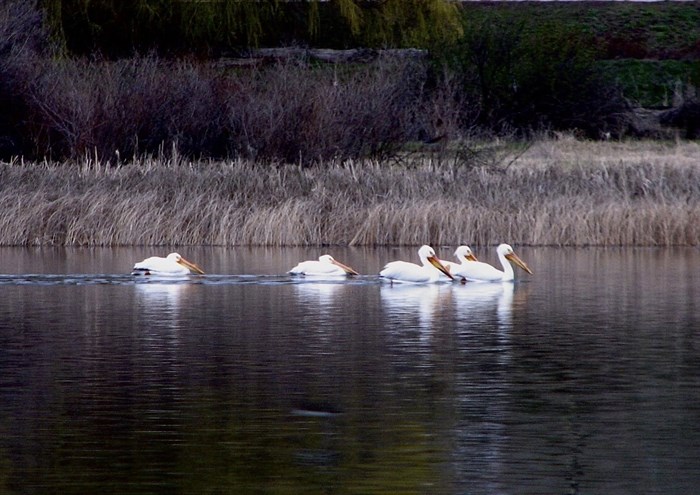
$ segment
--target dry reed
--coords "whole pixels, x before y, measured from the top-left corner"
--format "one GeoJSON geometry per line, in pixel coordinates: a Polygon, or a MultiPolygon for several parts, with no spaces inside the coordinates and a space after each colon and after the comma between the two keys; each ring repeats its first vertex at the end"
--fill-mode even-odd
{"type": "Polygon", "coordinates": [[[119,166],[88,159],[73,164],[27,163],[16,161],[0,164],[0,245],[270,245],[415,245],[426,243],[453,245],[465,242],[481,246],[506,241],[516,244],[585,246],[590,245],[700,245],[700,144],[691,142],[667,143],[599,143],[562,140],[538,142],[513,164],[469,167],[423,159],[410,166],[372,161],[329,162],[314,167],[235,160],[189,162],[175,155],[168,159],[144,158],[119,166]]]}

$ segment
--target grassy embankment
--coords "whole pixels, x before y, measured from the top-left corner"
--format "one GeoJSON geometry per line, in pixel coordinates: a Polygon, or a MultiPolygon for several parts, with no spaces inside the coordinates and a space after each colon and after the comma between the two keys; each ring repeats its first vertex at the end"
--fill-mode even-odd
{"type": "Polygon", "coordinates": [[[241,161],[189,162],[184,158],[142,159],[119,168],[88,160],[72,164],[24,164],[17,161],[0,165],[0,245],[151,245],[184,244],[227,245],[296,245],[341,244],[364,245],[470,244],[483,245],[506,241],[515,244],[584,246],[589,245],[700,245],[700,144],[692,142],[584,142],[566,139],[537,142],[513,163],[506,153],[489,165],[467,167],[425,159],[412,167],[388,163],[349,161],[304,168],[292,165],[273,166],[241,161]]]}

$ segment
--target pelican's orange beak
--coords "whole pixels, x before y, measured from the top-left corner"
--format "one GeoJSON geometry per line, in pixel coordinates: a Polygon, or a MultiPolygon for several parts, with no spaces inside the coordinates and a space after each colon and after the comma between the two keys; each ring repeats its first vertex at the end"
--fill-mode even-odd
{"type": "Polygon", "coordinates": [[[179,258],[181,259],[177,262],[191,271],[197,274],[203,275],[205,273],[198,265],[183,258],[179,258]]]}
{"type": "Polygon", "coordinates": [[[432,265],[443,273],[452,280],[454,280],[454,278],[450,273],[448,269],[435,257],[430,255],[427,259],[432,265]]]}
{"type": "Polygon", "coordinates": [[[466,259],[470,261],[474,261],[474,262],[478,261],[477,257],[472,253],[468,254],[470,255],[465,256],[466,259]]]}
{"type": "Polygon", "coordinates": [[[526,263],[519,258],[515,253],[510,253],[505,256],[507,259],[521,268],[525,271],[530,274],[533,274],[532,270],[528,267],[526,263]]]}
{"type": "Polygon", "coordinates": [[[334,259],[333,261],[332,259],[332,263],[344,270],[347,274],[352,275],[358,275],[360,274],[350,267],[334,259]]]}

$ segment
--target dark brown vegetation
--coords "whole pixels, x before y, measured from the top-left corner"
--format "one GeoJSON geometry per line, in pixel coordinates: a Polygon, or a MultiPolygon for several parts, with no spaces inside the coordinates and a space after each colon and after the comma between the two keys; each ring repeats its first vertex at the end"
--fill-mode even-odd
{"type": "MultiPolygon", "coordinates": [[[[521,15],[511,7],[466,9],[461,38],[430,47],[430,57],[373,56],[369,64],[325,64],[304,56],[310,51],[296,50],[302,55],[263,65],[237,67],[195,57],[162,57],[163,46],[150,54],[119,58],[105,57],[100,49],[87,57],[68,56],[54,45],[43,16],[30,2],[8,1],[0,8],[0,100],[4,108],[0,122],[0,159],[21,156],[42,160],[97,156],[102,160],[126,160],[176,146],[181,155],[196,158],[250,158],[308,163],[329,159],[388,158],[419,143],[446,141],[464,143],[474,136],[515,136],[525,139],[542,130],[567,130],[586,137],[669,136],[658,113],[640,124],[636,105],[598,63],[602,53],[609,53],[612,41],[601,42],[601,33],[558,22],[563,12],[557,7],[541,18],[521,15]]],[[[693,122],[686,119],[666,119],[693,136],[693,122]]],[[[64,44],[72,47],[72,27],[64,15],[64,44]]],[[[86,11],[96,23],[97,11],[86,11]]],[[[688,47],[672,52],[689,54],[688,47]]]]}
{"type": "Polygon", "coordinates": [[[26,4],[12,3],[0,11],[0,31],[7,40],[27,39],[19,43],[7,42],[0,58],[3,85],[0,95],[9,108],[0,124],[0,154],[6,158],[16,155],[40,159],[44,157],[57,160],[93,156],[114,162],[175,147],[188,157],[238,157],[307,163],[334,158],[383,157],[392,155],[408,142],[433,137],[435,132],[460,131],[469,110],[445,81],[433,79],[425,61],[380,56],[374,63],[352,67],[316,66],[298,59],[239,70],[193,59],[166,59],[154,55],[115,60],[50,56],[38,14],[26,4]]]}
{"type": "Polygon", "coordinates": [[[308,163],[331,158],[354,158],[362,156],[390,156],[406,143],[432,133],[434,117],[461,124],[461,107],[446,87],[426,92],[427,68],[412,61],[382,61],[348,71],[309,67],[293,61],[242,71],[223,71],[204,64],[185,61],[168,61],[151,57],[139,57],[122,61],[44,60],[33,80],[27,83],[24,104],[29,118],[22,123],[31,148],[25,156],[48,156],[56,159],[92,156],[114,160],[155,153],[161,148],[175,146],[181,153],[191,157],[239,157],[308,163]]]}

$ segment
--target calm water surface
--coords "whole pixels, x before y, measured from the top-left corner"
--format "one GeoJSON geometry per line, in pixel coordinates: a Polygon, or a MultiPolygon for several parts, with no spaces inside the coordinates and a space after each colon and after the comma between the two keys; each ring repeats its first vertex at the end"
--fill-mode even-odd
{"type": "MultiPolygon", "coordinates": [[[[127,275],[133,262],[160,251],[150,248],[62,250],[0,248],[0,494],[332,493],[337,494],[695,494],[700,486],[700,249],[517,249],[536,275],[520,274],[516,284],[481,284],[391,287],[374,276],[387,260],[416,258],[415,249],[331,249],[327,250],[365,275],[340,283],[292,279],[284,274],[295,262],[323,254],[317,249],[180,248],[182,254],[201,264],[210,275],[185,280],[138,282],[127,275]]],[[[494,249],[480,248],[479,258],[494,263],[494,249]]],[[[439,256],[449,259],[453,248],[438,248],[439,256]]]]}

